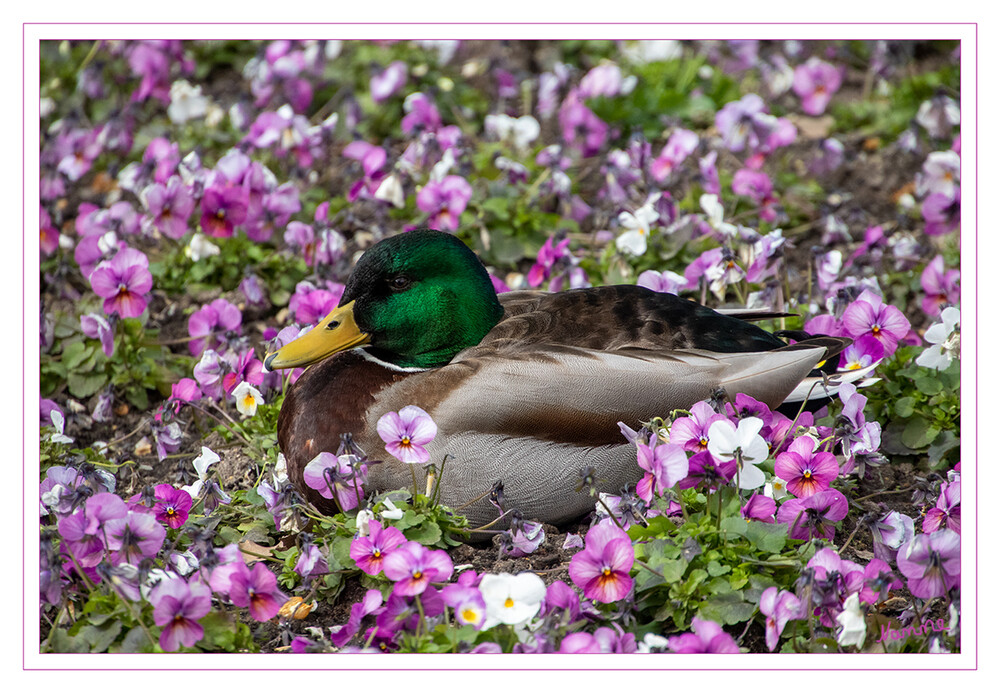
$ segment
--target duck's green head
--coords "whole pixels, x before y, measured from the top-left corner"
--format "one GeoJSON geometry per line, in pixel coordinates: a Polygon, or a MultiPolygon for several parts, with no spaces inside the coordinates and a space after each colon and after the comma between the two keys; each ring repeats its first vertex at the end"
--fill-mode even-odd
{"type": "Polygon", "coordinates": [[[417,230],[388,238],[373,246],[362,255],[346,285],[340,305],[307,334],[266,357],[265,364],[271,370],[307,365],[343,350],[363,346],[375,357],[401,367],[431,368],[444,365],[461,350],[476,344],[499,322],[503,313],[488,273],[474,253],[453,235],[433,230],[417,230]]]}

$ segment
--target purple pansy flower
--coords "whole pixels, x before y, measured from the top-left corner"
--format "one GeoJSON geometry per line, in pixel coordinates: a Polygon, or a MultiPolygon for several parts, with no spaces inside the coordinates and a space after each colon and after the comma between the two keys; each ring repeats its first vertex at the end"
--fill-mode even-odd
{"type": "Polygon", "coordinates": [[[156,502],[153,509],[157,521],[164,522],[170,527],[175,529],[181,527],[187,520],[192,504],[192,498],[187,492],[173,487],[169,484],[160,484],[155,487],[155,494],[156,502]]]}
{"type": "Polygon", "coordinates": [[[442,600],[448,606],[454,609],[456,622],[462,625],[473,625],[478,631],[485,623],[487,606],[482,594],[478,588],[479,579],[474,570],[469,570],[460,574],[457,583],[446,585],[441,591],[442,600]]]}
{"type": "Polygon", "coordinates": [[[430,455],[424,446],[430,443],[437,435],[437,426],[426,411],[411,404],[398,412],[388,412],[379,419],[377,426],[378,434],[386,444],[386,451],[402,462],[424,464],[429,461],[430,455]]]}
{"type": "Polygon", "coordinates": [[[386,161],[386,154],[385,149],[360,140],[349,144],[343,149],[342,156],[361,162],[363,173],[363,178],[353,184],[348,193],[348,201],[354,202],[360,196],[371,199],[377,190],[381,181],[385,174],[381,170],[386,161]]]}
{"type": "Polygon", "coordinates": [[[345,511],[357,507],[364,496],[364,485],[367,481],[367,467],[357,456],[349,454],[337,455],[325,451],[320,453],[309,462],[303,472],[303,478],[306,485],[318,491],[324,498],[333,499],[336,494],[336,500],[341,509],[345,511]]]}
{"type": "Polygon", "coordinates": [[[802,101],[802,109],[806,114],[815,116],[823,113],[835,92],[840,88],[842,80],[841,70],[813,55],[806,63],[800,65],[795,69],[793,77],[792,88],[802,101]]]}
{"type": "Polygon", "coordinates": [[[939,316],[944,305],[955,305],[959,302],[960,296],[959,280],[960,274],[959,269],[951,269],[945,272],[943,255],[937,255],[925,268],[921,275],[921,285],[926,295],[922,300],[922,306],[925,313],[933,318],[939,316]]]}
{"type": "Polygon", "coordinates": [[[650,446],[637,441],[637,452],[638,464],[645,472],[643,479],[639,481],[636,487],[636,493],[647,503],[651,502],[653,494],[660,495],[688,475],[688,460],[683,448],[679,445],[673,443],[657,444],[654,438],[650,446]]]}
{"type": "Polygon", "coordinates": [[[457,229],[460,216],[464,211],[472,195],[472,189],[470,185],[462,176],[450,175],[445,177],[440,181],[432,181],[426,184],[417,195],[417,207],[422,211],[430,215],[427,225],[440,230],[453,231],[457,229]]]}
{"type": "Polygon", "coordinates": [[[927,533],[937,532],[943,525],[959,534],[961,534],[961,510],[960,506],[961,494],[961,482],[959,478],[951,482],[945,482],[941,484],[940,494],[935,506],[926,512],[922,526],[922,532],[927,533]]]}
{"type": "Polygon", "coordinates": [[[586,598],[605,603],[618,601],[626,597],[633,587],[633,581],[629,574],[635,560],[634,549],[627,534],[608,519],[590,528],[585,539],[585,548],[572,557],[568,571],[575,585],[582,589],[586,598]]]}
{"type": "Polygon", "coordinates": [[[848,503],[843,494],[835,489],[828,488],[805,498],[796,498],[788,500],[779,507],[776,516],[776,523],[789,524],[789,537],[793,539],[806,539],[821,537],[832,541],[835,531],[834,524],[847,517],[848,503]]]}
{"type": "Polygon", "coordinates": [[[445,551],[428,549],[416,541],[408,541],[387,556],[383,563],[383,571],[387,578],[395,582],[393,593],[402,596],[411,596],[423,593],[431,582],[445,582],[450,578],[453,571],[453,563],[445,551]]]}
{"type": "Polygon", "coordinates": [[[888,594],[890,590],[902,588],[903,584],[885,561],[874,557],[864,569],[864,585],[859,592],[860,602],[874,605],[888,598],[888,594]]]}
{"type": "Polygon", "coordinates": [[[636,284],[656,292],[669,293],[677,295],[686,284],[686,279],[682,276],[674,272],[667,270],[660,272],[653,270],[646,270],[639,275],[636,284]]]}
{"type": "Polygon", "coordinates": [[[687,654],[714,653],[734,654],[741,652],[730,634],[725,632],[719,624],[712,621],[703,620],[695,616],[692,620],[692,633],[686,633],[669,638],[669,647],[674,653],[687,654]]]}
{"type": "Polygon", "coordinates": [[[390,97],[406,84],[408,68],[405,62],[396,60],[389,64],[385,70],[373,76],[370,81],[370,89],[372,100],[376,103],[382,102],[390,97]]]}
{"type": "Polygon", "coordinates": [[[194,312],[189,318],[188,325],[189,335],[194,338],[187,344],[192,355],[197,356],[203,353],[207,349],[215,349],[222,343],[218,336],[227,332],[238,332],[242,324],[242,314],[238,307],[224,299],[220,298],[214,300],[209,304],[194,312]]]}
{"type": "Polygon", "coordinates": [[[921,212],[926,223],[925,230],[926,235],[935,236],[942,235],[954,231],[960,227],[961,219],[961,190],[956,186],[951,193],[935,192],[929,195],[924,201],[921,207],[921,212]]]}
{"type": "Polygon", "coordinates": [[[108,520],[104,525],[108,544],[107,548],[115,553],[115,562],[137,565],[142,559],[155,556],[162,546],[166,535],[166,529],[149,513],[129,511],[125,517],[108,520]]]}
{"type": "Polygon", "coordinates": [[[943,596],[951,589],[959,584],[961,568],[960,555],[960,535],[950,529],[946,528],[930,534],[922,534],[915,537],[908,543],[900,548],[896,558],[900,572],[907,578],[907,587],[914,596],[924,599],[943,596]]]}
{"type": "Polygon", "coordinates": [[[841,353],[838,370],[857,370],[867,368],[884,357],[885,349],[880,341],[871,335],[865,334],[858,338],[841,353]]]}
{"type": "Polygon", "coordinates": [[[152,224],[163,234],[174,239],[180,239],[189,231],[188,220],[195,206],[194,199],[188,187],[184,184],[179,176],[171,176],[165,184],[154,183],[143,189],[140,197],[148,213],[152,218],[152,224]]]}
{"type": "Polygon", "coordinates": [[[831,482],[839,475],[839,466],[835,457],[831,453],[817,450],[818,442],[810,436],[804,435],[795,439],[789,446],[787,451],[777,455],[774,470],[776,475],[785,481],[788,491],[799,498],[809,497],[829,487],[831,482]]]}
{"type": "Polygon", "coordinates": [[[373,519],[368,521],[367,528],[368,532],[367,536],[357,535],[351,543],[350,556],[361,570],[369,575],[376,575],[382,571],[384,559],[407,540],[400,530],[392,526],[383,527],[379,522],[373,519]]]}
{"type": "Polygon", "coordinates": [[[562,131],[563,138],[566,143],[576,145],[581,149],[583,156],[588,157],[597,154],[607,139],[609,126],[584,104],[584,95],[577,89],[572,89],[565,98],[559,110],[559,121],[562,131]]]}
{"type": "Polygon", "coordinates": [[[295,292],[289,301],[289,307],[294,314],[296,321],[307,325],[314,324],[324,317],[337,306],[343,293],[344,285],[327,282],[327,288],[317,288],[311,283],[307,281],[297,283],[295,292]]]}
{"type": "Polygon", "coordinates": [[[331,641],[335,647],[342,647],[358,632],[361,621],[365,616],[371,614],[382,605],[382,596],[379,590],[369,589],[362,600],[351,605],[349,618],[347,624],[331,627],[330,631],[331,641]]]}
{"type": "Polygon", "coordinates": [[[228,360],[233,370],[223,375],[222,383],[226,394],[232,394],[239,383],[245,382],[258,387],[263,381],[263,363],[256,358],[253,349],[248,349],[239,355],[233,354],[228,360]]]}
{"type": "Polygon", "coordinates": [[[154,180],[159,183],[166,183],[175,172],[181,160],[178,143],[174,143],[163,137],[157,137],[152,139],[144,152],[142,160],[144,164],[151,164],[154,168],[154,180]]]}
{"type": "Polygon", "coordinates": [[[670,441],[681,446],[687,451],[697,453],[708,449],[709,438],[708,433],[710,426],[716,421],[725,420],[725,416],[716,412],[707,402],[703,401],[694,404],[690,409],[690,416],[680,417],[673,422],[670,429],[670,441]]]}
{"type": "Polygon", "coordinates": [[[767,523],[775,524],[774,514],[777,506],[774,500],[765,496],[755,493],[741,509],[741,515],[748,523],[752,520],[756,520],[767,523]]]}
{"type": "Polygon", "coordinates": [[[428,96],[420,91],[407,96],[404,101],[404,116],[401,122],[402,131],[407,135],[416,130],[436,131],[443,125],[437,108],[428,96]]]}
{"type": "Polygon", "coordinates": [[[108,358],[113,356],[115,347],[114,340],[114,330],[108,321],[102,316],[96,313],[90,313],[80,318],[82,332],[88,337],[100,339],[103,351],[108,358]]]}
{"type": "Polygon", "coordinates": [[[207,585],[196,581],[189,583],[184,578],[176,577],[161,581],[155,586],[150,594],[150,603],[154,606],[153,619],[155,624],[163,627],[159,640],[160,646],[166,651],[176,651],[180,646],[191,647],[203,637],[204,629],[197,621],[211,610],[211,590],[207,585]]]}
{"type": "Polygon", "coordinates": [[[228,594],[233,604],[239,607],[249,607],[250,616],[257,621],[267,621],[275,616],[288,598],[277,588],[277,580],[273,573],[261,562],[255,563],[252,570],[238,560],[235,570],[230,574],[228,594]]]}
{"type": "Polygon", "coordinates": [[[769,650],[773,652],[778,643],[779,638],[788,620],[798,618],[801,611],[801,604],[799,599],[790,592],[783,590],[779,593],[778,588],[773,586],[768,588],[761,594],[759,606],[761,614],[765,617],[765,639],[769,650]]]}
{"type": "Polygon", "coordinates": [[[202,215],[200,221],[202,230],[206,235],[218,238],[232,237],[235,227],[247,221],[248,199],[246,191],[241,187],[211,187],[206,189],[201,201],[202,215]]]}
{"type": "Polygon", "coordinates": [[[659,155],[650,165],[650,175],[658,182],[664,182],[670,175],[698,146],[699,138],[697,134],[689,130],[678,128],[673,132],[659,155]]]}
{"type": "Polygon", "coordinates": [[[898,342],[906,336],[910,329],[910,323],[897,307],[883,303],[880,298],[870,291],[866,290],[846,309],[842,318],[842,323],[848,337],[857,338],[867,334],[879,340],[885,349],[886,355],[890,355],[896,350],[898,342]]]}
{"type": "Polygon", "coordinates": [[[148,268],[148,260],[145,254],[133,248],[126,247],[119,250],[111,260],[100,263],[90,276],[90,283],[95,293],[105,299],[103,307],[106,313],[112,314],[116,313],[124,318],[140,317],[147,305],[145,295],[152,289],[152,276],[148,268]]]}

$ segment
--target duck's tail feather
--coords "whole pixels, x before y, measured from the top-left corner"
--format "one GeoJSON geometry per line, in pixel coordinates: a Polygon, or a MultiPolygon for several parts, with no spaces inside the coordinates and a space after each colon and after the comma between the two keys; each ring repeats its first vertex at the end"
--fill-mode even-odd
{"type": "Polygon", "coordinates": [[[837,396],[841,384],[848,383],[856,383],[856,387],[865,387],[879,381],[879,378],[869,376],[880,362],[876,362],[865,368],[815,376],[811,375],[803,380],[784,400],[784,404],[792,404],[807,401],[828,400],[837,396]]]}
{"type": "Polygon", "coordinates": [[[799,317],[798,314],[779,311],[771,311],[755,309],[739,308],[722,308],[715,311],[718,313],[750,322],[754,321],[770,319],[776,319],[792,317],[799,317]]]}

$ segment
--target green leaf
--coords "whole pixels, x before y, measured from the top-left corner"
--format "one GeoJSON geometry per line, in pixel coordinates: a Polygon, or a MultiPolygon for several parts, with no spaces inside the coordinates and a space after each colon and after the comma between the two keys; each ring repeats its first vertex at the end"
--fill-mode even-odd
{"type": "Polygon", "coordinates": [[[72,395],[78,398],[87,398],[94,394],[104,386],[107,381],[107,377],[102,373],[92,374],[70,373],[67,378],[67,384],[72,395]]]}
{"type": "Polygon", "coordinates": [[[749,523],[741,517],[737,516],[727,516],[722,519],[720,526],[721,530],[730,534],[735,534],[739,536],[746,536],[751,523],[749,523]]]}
{"type": "Polygon", "coordinates": [[[938,467],[950,452],[960,448],[960,439],[951,431],[944,431],[943,435],[938,436],[934,443],[928,448],[928,461],[933,469],[938,467]]]}
{"type": "Polygon", "coordinates": [[[901,418],[908,418],[913,414],[914,410],[915,399],[912,397],[904,397],[896,400],[894,407],[896,415],[901,418]]]}
{"type": "Polygon", "coordinates": [[[762,522],[751,522],[747,527],[746,537],[762,552],[769,553],[778,553],[783,550],[787,539],[788,525],[784,523],[780,524],[773,524],[762,522]]]}
{"type": "Polygon", "coordinates": [[[425,521],[419,525],[406,530],[404,534],[408,540],[417,541],[426,546],[434,545],[441,539],[442,535],[441,528],[435,523],[431,521],[425,521]]]}
{"type": "Polygon", "coordinates": [[[930,396],[937,394],[943,390],[942,383],[937,378],[931,377],[918,377],[914,379],[914,383],[919,391],[930,396]]]}
{"type": "Polygon", "coordinates": [[[75,341],[63,344],[62,361],[66,368],[70,370],[74,369],[82,363],[92,352],[82,341],[75,341]]]}
{"type": "MultiPolygon", "coordinates": [[[[643,527],[639,525],[634,525],[628,529],[628,533],[633,542],[642,541],[665,535],[672,534],[676,529],[674,524],[668,519],[666,515],[659,515],[648,520],[648,527],[643,527]]],[[[661,539],[645,546],[650,552],[646,555],[651,555],[655,547],[661,547],[654,550],[662,551],[664,546],[673,546],[674,551],[672,557],[679,555],[679,549],[671,544],[669,544],[661,539]]]]}
{"type": "Polygon", "coordinates": [[[941,429],[927,423],[924,419],[918,417],[908,423],[902,433],[901,438],[902,443],[912,450],[922,450],[931,444],[937,437],[941,429]]]}
{"type": "MultiPolygon", "coordinates": [[[[688,561],[683,558],[670,559],[665,557],[663,553],[651,554],[646,562],[650,568],[663,575],[663,581],[669,584],[673,584],[679,582],[683,576],[688,566],[688,561]]],[[[644,574],[650,571],[643,570],[644,574]]]]}
{"type": "Polygon", "coordinates": [[[127,653],[151,653],[157,650],[155,644],[151,643],[149,638],[141,626],[135,626],[127,632],[121,642],[114,646],[108,651],[127,653]]]}
{"type": "Polygon", "coordinates": [[[122,629],[122,625],[120,621],[116,620],[111,620],[99,626],[91,624],[81,627],[76,637],[87,643],[90,647],[90,652],[95,653],[107,651],[109,646],[113,643],[120,633],[122,629]]]}
{"type": "Polygon", "coordinates": [[[715,577],[722,575],[731,571],[732,567],[727,565],[725,566],[721,565],[717,560],[711,560],[707,566],[707,570],[710,576],[715,577]]]}
{"type": "Polygon", "coordinates": [[[130,387],[125,392],[125,396],[132,405],[138,409],[143,410],[148,409],[149,405],[148,395],[146,389],[142,387],[130,387]]]}
{"type": "Polygon", "coordinates": [[[510,219],[510,207],[513,203],[510,199],[498,197],[494,197],[486,200],[481,205],[484,210],[492,214],[499,219],[506,221],[510,219]]]}
{"type": "Polygon", "coordinates": [[[740,593],[735,591],[712,596],[706,600],[698,612],[700,618],[710,620],[725,625],[733,625],[746,621],[752,617],[757,605],[744,601],[740,593]]]}
{"type": "Polygon", "coordinates": [[[61,628],[55,628],[48,638],[50,652],[65,653],[85,653],[90,651],[89,645],[83,638],[79,637],[70,636],[66,630],[61,628]]]}
{"type": "Polygon", "coordinates": [[[239,543],[242,539],[242,534],[233,527],[226,525],[222,525],[218,527],[217,536],[225,544],[239,543]]]}
{"type": "Polygon", "coordinates": [[[211,612],[198,621],[204,630],[203,638],[196,644],[201,649],[209,651],[217,650],[233,652],[235,649],[238,627],[228,615],[221,612],[211,612]]]}

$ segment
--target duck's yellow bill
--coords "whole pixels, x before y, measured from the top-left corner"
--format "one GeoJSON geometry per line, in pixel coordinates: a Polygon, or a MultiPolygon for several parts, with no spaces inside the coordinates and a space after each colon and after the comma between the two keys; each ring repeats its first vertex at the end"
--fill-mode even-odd
{"type": "Polygon", "coordinates": [[[353,313],[354,301],[335,309],[314,328],[304,335],[265,357],[264,364],[269,371],[304,366],[321,360],[335,353],[370,343],[370,336],[360,331],[355,322],[353,313]]]}

